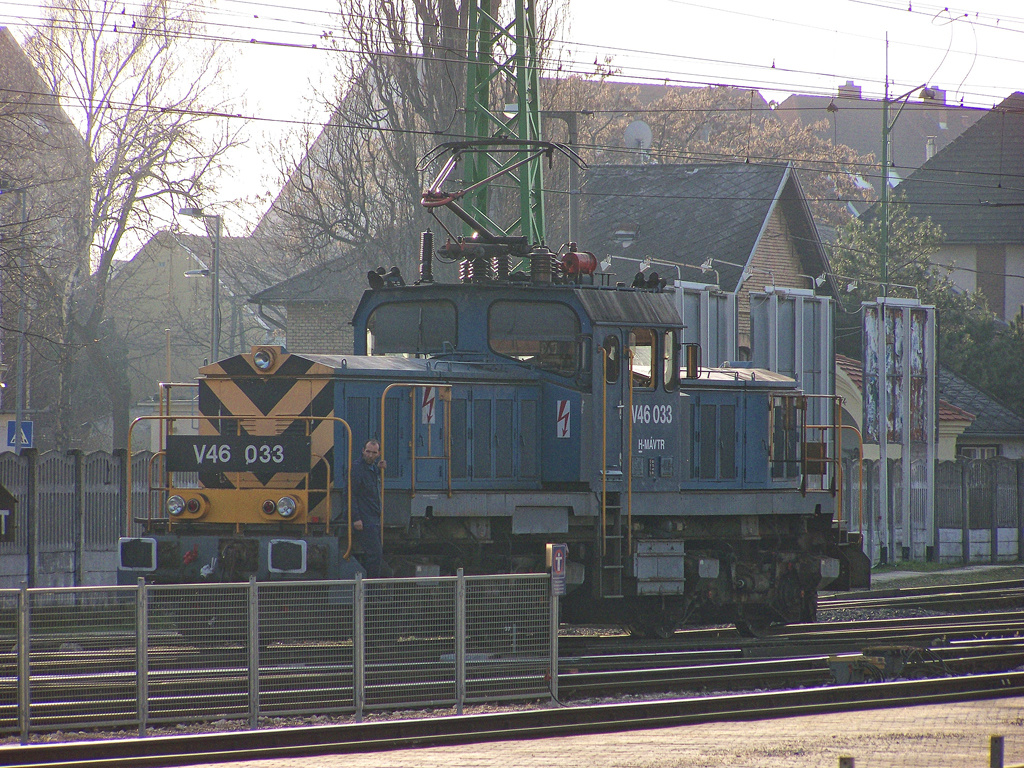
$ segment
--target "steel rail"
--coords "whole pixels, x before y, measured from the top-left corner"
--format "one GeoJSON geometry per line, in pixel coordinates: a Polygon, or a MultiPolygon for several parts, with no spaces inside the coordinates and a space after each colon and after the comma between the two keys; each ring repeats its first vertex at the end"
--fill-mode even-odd
{"type": "Polygon", "coordinates": [[[13,768],[79,768],[83,766],[178,766],[201,763],[385,751],[403,748],[511,740],[754,719],[774,719],[782,717],[1024,696],[1024,671],[933,680],[869,683],[795,690],[707,696],[667,700],[483,714],[479,715],[177,736],[0,747],[0,763],[13,768]]]}

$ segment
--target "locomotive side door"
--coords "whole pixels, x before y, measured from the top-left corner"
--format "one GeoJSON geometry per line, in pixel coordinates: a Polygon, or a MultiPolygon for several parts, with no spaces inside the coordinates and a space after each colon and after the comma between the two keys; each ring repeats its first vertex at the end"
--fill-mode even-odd
{"type": "Polygon", "coordinates": [[[608,490],[619,492],[625,476],[624,459],[625,455],[626,413],[628,392],[626,388],[628,380],[623,362],[624,346],[620,330],[603,326],[595,332],[596,348],[594,358],[593,389],[596,405],[594,410],[597,417],[594,433],[597,444],[595,453],[604,457],[598,469],[599,475],[604,475],[605,482],[615,487],[608,490]]]}
{"type": "Polygon", "coordinates": [[[645,327],[634,327],[629,330],[629,348],[623,362],[628,367],[631,390],[628,394],[629,418],[626,440],[627,481],[634,495],[628,513],[654,514],[666,511],[663,503],[654,500],[654,492],[672,492],[677,484],[678,472],[676,461],[679,455],[680,422],[682,417],[679,388],[678,342],[676,330],[645,327]]]}
{"type": "Polygon", "coordinates": [[[593,386],[595,422],[593,433],[595,444],[593,453],[599,457],[597,479],[600,508],[592,567],[599,571],[600,577],[593,580],[595,597],[618,598],[623,597],[623,578],[627,561],[627,530],[623,505],[628,494],[626,488],[627,434],[629,369],[624,359],[626,349],[621,329],[601,325],[594,330],[595,349],[593,371],[593,386]]]}

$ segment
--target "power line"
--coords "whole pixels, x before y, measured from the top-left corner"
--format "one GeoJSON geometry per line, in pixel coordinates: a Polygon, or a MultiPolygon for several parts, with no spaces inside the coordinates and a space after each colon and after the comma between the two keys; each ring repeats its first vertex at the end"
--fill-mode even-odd
{"type": "MultiPolygon", "coordinates": [[[[286,23],[309,26],[310,34],[315,30],[319,42],[297,43],[250,38],[246,40],[223,35],[195,34],[181,36],[209,41],[297,48],[332,53],[358,53],[357,49],[321,45],[322,40],[355,42],[352,38],[341,36],[337,28],[323,30],[323,26],[281,17],[272,17],[275,23],[286,23]]],[[[583,47],[595,50],[658,56],[671,59],[688,60],[722,66],[748,68],[759,70],[841,79],[849,75],[811,70],[792,70],[721,59],[705,59],[674,54],[660,54],[634,49],[590,46],[584,42],[583,47]]],[[[667,71],[663,68],[649,70],[634,67],[631,74],[650,83],[669,83],[697,85],[708,84],[707,78],[690,73],[667,71]]],[[[778,82],[770,84],[750,82],[741,87],[752,87],[762,90],[785,90],[809,92],[816,89],[799,82],[778,82]]],[[[279,33],[285,30],[275,27],[220,23],[215,21],[213,25],[237,30],[279,33]]],[[[582,68],[577,61],[568,66],[563,62],[551,65],[550,71],[557,70],[581,75],[592,74],[591,70],[582,68]]],[[[281,6],[274,6],[251,2],[236,2],[240,6],[281,10],[281,6]]],[[[553,44],[568,46],[581,45],[578,41],[568,41],[558,38],[550,38],[553,44]]],[[[330,18],[341,18],[338,12],[319,11],[318,14],[330,18]]],[[[366,14],[355,14],[356,18],[372,21],[366,14]]],[[[401,56],[405,55],[384,51],[381,56],[401,56]]],[[[861,78],[860,82],[874,82],[872,78],[861,78]]],[[[241,17],[239,12],[224,15],[241,17]]],[[[1009,60],[998,57],[986,56],[995,60],[1009,60]]],[[[306,11],[293,6],[289,10],[306,11]]],[[[737,13],[724,8],[723,12],[737,13]]],[[[854,33],[841,32],[856,37],[854,33]]],[[[748,14],[754,18],[766,18],[748,14]]],[[[463,34],[465,29],[456,29],[463,34]]],[[[795,22],[779,22],[790,24],[795,22]]]]}

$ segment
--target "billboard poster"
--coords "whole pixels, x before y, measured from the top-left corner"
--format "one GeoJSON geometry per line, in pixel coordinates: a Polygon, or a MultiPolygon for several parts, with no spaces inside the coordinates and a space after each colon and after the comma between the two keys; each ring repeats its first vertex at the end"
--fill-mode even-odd
{"type": "Polygon", "coordinates": [[[884,409],[886,442],[903,443],[907,429],[911,441],[922,442],[927,440],[928,386],[928,365],[926,344],[933,308],[909,304],[905,300],[896,306],[881,299],[875,303],[863,303],[863,436],[865,442],[878,443],[880,438],[880,409],[884,409]]]}

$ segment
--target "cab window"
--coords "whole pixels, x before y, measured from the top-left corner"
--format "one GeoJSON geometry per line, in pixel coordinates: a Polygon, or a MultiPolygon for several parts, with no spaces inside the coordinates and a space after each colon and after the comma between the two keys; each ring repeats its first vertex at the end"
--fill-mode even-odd
{"type": "Polygon", "coordinates": [[[453,302],[438,301],[398,302],[380,305],[371,313],[367,321],[367,350],[369,355],[391,355],[408,356],[434,354],[454,351],[458,345],[457,311],[453,302]]]}
{"type": "Polygon", "coordinates": [[[656,385],[657,376],[656,367],[656,335],[654,331],[644,328],[635,328],[630,331],[630,356],[629,363],[633,388],[642,390],[653,389],[656,385]]]}
{"type": "Polygon", "coordinates": [[[619,379],[620,368],[621,364],[619,339],[616,335],[610,334],[604,338],[603,348],[605,351],[603,355],[605,368],[605,382],[608,384],[616,383],[619,379]]]}
{"type": "Polygon", "coordinates": [[[801,448],[805,417],[804,402],[801,398],[792,396],[775,396],[772,401],[770,416],[770,451],[771,475],[773,479],[792,479],[800,476],[802,459],[801,448]]]}
{"type": "Polygon", "coordinates": [[[579,367],[579,346],[580,322],[575,312],[568,305],[546,302],[524,302],[498,301],[491,306],[488,318],[488,339],[491,349],[496,353],[528,363],[541,369],[565,376],[575,375],[579,367]]]}
{"type": "Polygon", "coordinates": [[[673,391],[679,387],[679,346],[676,330],[669,330],[664,332],[662,339],[661,353],[662,363],[662,377],[664,389],[668,391],[673,391]]]}

